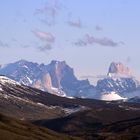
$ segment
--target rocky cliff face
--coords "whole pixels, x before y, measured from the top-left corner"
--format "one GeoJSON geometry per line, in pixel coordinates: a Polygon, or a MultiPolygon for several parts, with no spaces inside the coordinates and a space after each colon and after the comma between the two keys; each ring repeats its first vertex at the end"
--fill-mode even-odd
{"type": "Polygon", "coordinates": [[[108,72],[108,76],[110,74],[116,74],[129,76],[132,75],[132,71],[127,67],[123,65],[123,64],[119,62],[119,63],[112,62],[110,65],[108,72]]]}
{"type": "Polygon", "coordinates": [[[100,79],[97,83],[97,89],[101,92],[112,92],[112,91],[122,94],[122,93],[131,92],[136,90],[138,85],[135,79],[131,78],[119,78],[121,77],[117,78],[113,78],[109,77],[110,78],[105,78],[101,80],[100,79]]]}
{"type": "Polygon", "coordinates": [[[74,74],[74,73],[73,69],[69,66],[67,65],[65,61],[59,62],[61,61],[53,61],[49,64],[47,65],[30,62],[23,60],[21,60],[14,63],[9,64],[4,67],[0,68],[0,73],[1,75],[5,75],[10,78],[19,82],[25,85],[31,86],[45,91],[51,92],[51,93],[63,96],[76,96],[80,97],[84,94],[89,94],[94,90],[94,86],[90,85],[89,81],[87,80],[78,80],[74,74]]]}
{"type": "Polygon", "coordinates": [[[35,80],[35,82],[31,85],[35,88],[37,88],[42,90],[51,92],[52,83],[51,78],[49,73],[45,73],[47,74],[43,74],[42,76],[35,80]]]}
{"type": "Polygon", "coordinates": [[[139,84],[137,80],[132,76],[132,73],[130,69],[122,64],[123,63],[118,63],[112,62],[110,65],[108,72],[108,77],[105,78],[100,80],[97,82],[97,86],[96,88],[101,92],[111,92],[113,91],[119,93],[121,96],[122,94],[125,95],[124,93],[131,92],[136,90],[139,84]]]}
{"type": "Polygon", "coordinates": [[[91,90],[92,91],[94,90],[94,86],[90,85],[89,81],[87,80],[78,80],[74,74],[74,70],[69,66],[67,65],[65,61],[59,62],[61,61],[52,61],[48,66],[47,64],[47,69],[51,77],[52,82],[52,86],[56,88],[61,89],[66,93],[67,93],[68,96],[77,96],[81,97],[84,94],[91,94],[91,90]]]}
{"type": "Polygon", "coordinates": [[[78,80],[75,75],[73,69],[68,65],[67,65],[65,61],[54,61],[54,60],[49,64],[47,65],[43,64],[39,64],[22,60],[20,60],[20,61],[6,65],[4,68],[3,65],[0,69],[0,75],[4,75],[25,85],[33,87],[61,96],[72,96],[77,97],[92,98],[96,98],[96,96],[99,100],[101,98],[97,96],[101,94],[99,93],[107,93],[114,92],[119,94],[120,96],[125,97],[126,93],[132,92],[136,91],[139,84],[132,75],[131,70],[127,67],[125,66],[121,63],[114,63],[116,62],[111,63],[108,72],[108,76],[103,79],[98,80],[97,85],[96,87],[90,84],[88,80],[78,80]]]}
{"type": "Polygon", "coordinates": [[[47,67],[47,69],[52,79],[52,85],[57,88],[62,88],[62,85],[61,85],[65,79],[65,83],[67,81],[73,82],[77,80],[75,76],[74,75],[73,69],[67,65],[65,61],[59,62],[61,61],[52,61],[47,67]]]}

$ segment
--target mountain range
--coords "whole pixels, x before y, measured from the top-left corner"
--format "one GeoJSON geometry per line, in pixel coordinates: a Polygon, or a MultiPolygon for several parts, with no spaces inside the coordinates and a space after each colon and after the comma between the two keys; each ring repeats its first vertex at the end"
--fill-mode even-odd
{"type": "Polygon", "coordinates": [[[125,100],[129,98],[133,98],[137,96],[140,96],[139,83],[134,77],[131,70],[130,69],[119,62],[119,63],[112,62],[109,67],[107,75],[103,78],[98,80],[96,86],[92,85],[88,80],[89,79],[84,80],[80,80],[75,76],[73,68],[72,68],[64,61],[57,61],[53,60],[49,65],[35,63],[26,61],[27,60],[21,60],[16,62],[1,66],[0,70],[0,74],[8,77],[22,84],[42,90],[59,96],[72,98],[73,97],[88,98],[92,98],[104,100],[118,100],[122,99],[125,100]]]}
{"type": "Polygon", "coordinates": [[[131,102],[115,101],[104,101],[92,99],[74,98],[69,98],[57,96],[40,90],[39,89],[24,85],[19,83],[4,76],[0,76],[0,134],[0,139],[21,139],[19,140],[32,139],[34,140],[38,139],[45,140],[61,139],[67,140],[71,139],[84,140],[97,140],[101,139],[105,140],[110,139],[139,139],[140,118],[140,104],[132,101],[131,102]]]}

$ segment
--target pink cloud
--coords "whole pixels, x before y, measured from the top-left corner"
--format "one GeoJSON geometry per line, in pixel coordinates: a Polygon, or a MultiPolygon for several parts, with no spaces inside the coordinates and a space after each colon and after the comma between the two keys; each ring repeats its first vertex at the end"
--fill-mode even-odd
{"type": "Polygon", "coordinates": [[[43,41],[48,41],[46,42],[54,43],[55,41],[55,37],[51,34],[53,33],[48,32],[38,31],[33,31],[34,35],[38,38],[43,41]]]}

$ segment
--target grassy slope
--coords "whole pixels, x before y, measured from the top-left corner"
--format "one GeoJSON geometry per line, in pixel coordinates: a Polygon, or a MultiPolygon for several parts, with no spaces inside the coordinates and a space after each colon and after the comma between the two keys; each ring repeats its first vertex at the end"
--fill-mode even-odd
{"type": "Polygon", "coordinates": [[[114,110],[110,109],[104,109],[96,110],[92,109],[87,111],[79,112],[76,113],[66,117],[50,120],[46,120],[36,121],[35,123],[48,128],[56,131],[61,132],[80,137],[82,137],[87,140],[102,139],[110,139],[108,138],[117,139],[128,139],[128,140],[136,137],[136,138],[140,137],[140,112],[136,112],[131,110],[125,110],[117,108],[114,108],[114,110]],[[139,119],[133,119],[137,117],[139,119]]]}
{"type": "Polygon", "coordinates": [[[59,134],[53,131],[46,128],[39,127],[31,124],[27,122],[25,122],[11,118],[4,116],[0,114],[0,139],[3,140],[78,140],[78,138],[74,138],[63,134],[59,134]]]}

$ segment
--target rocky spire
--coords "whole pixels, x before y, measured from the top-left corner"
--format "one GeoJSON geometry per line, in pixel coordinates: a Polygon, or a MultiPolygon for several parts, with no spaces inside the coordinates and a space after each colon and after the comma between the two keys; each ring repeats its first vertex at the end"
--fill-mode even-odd
{"type": "Polygon", "coordinates": [[[130,76],[132,75],[132,71],[126,66],[125,66],[121,63],[120,62],[118,63],[112,62],[110,65],[108,72],[108,75],[117,74],[119,75],[130,76]]]}

